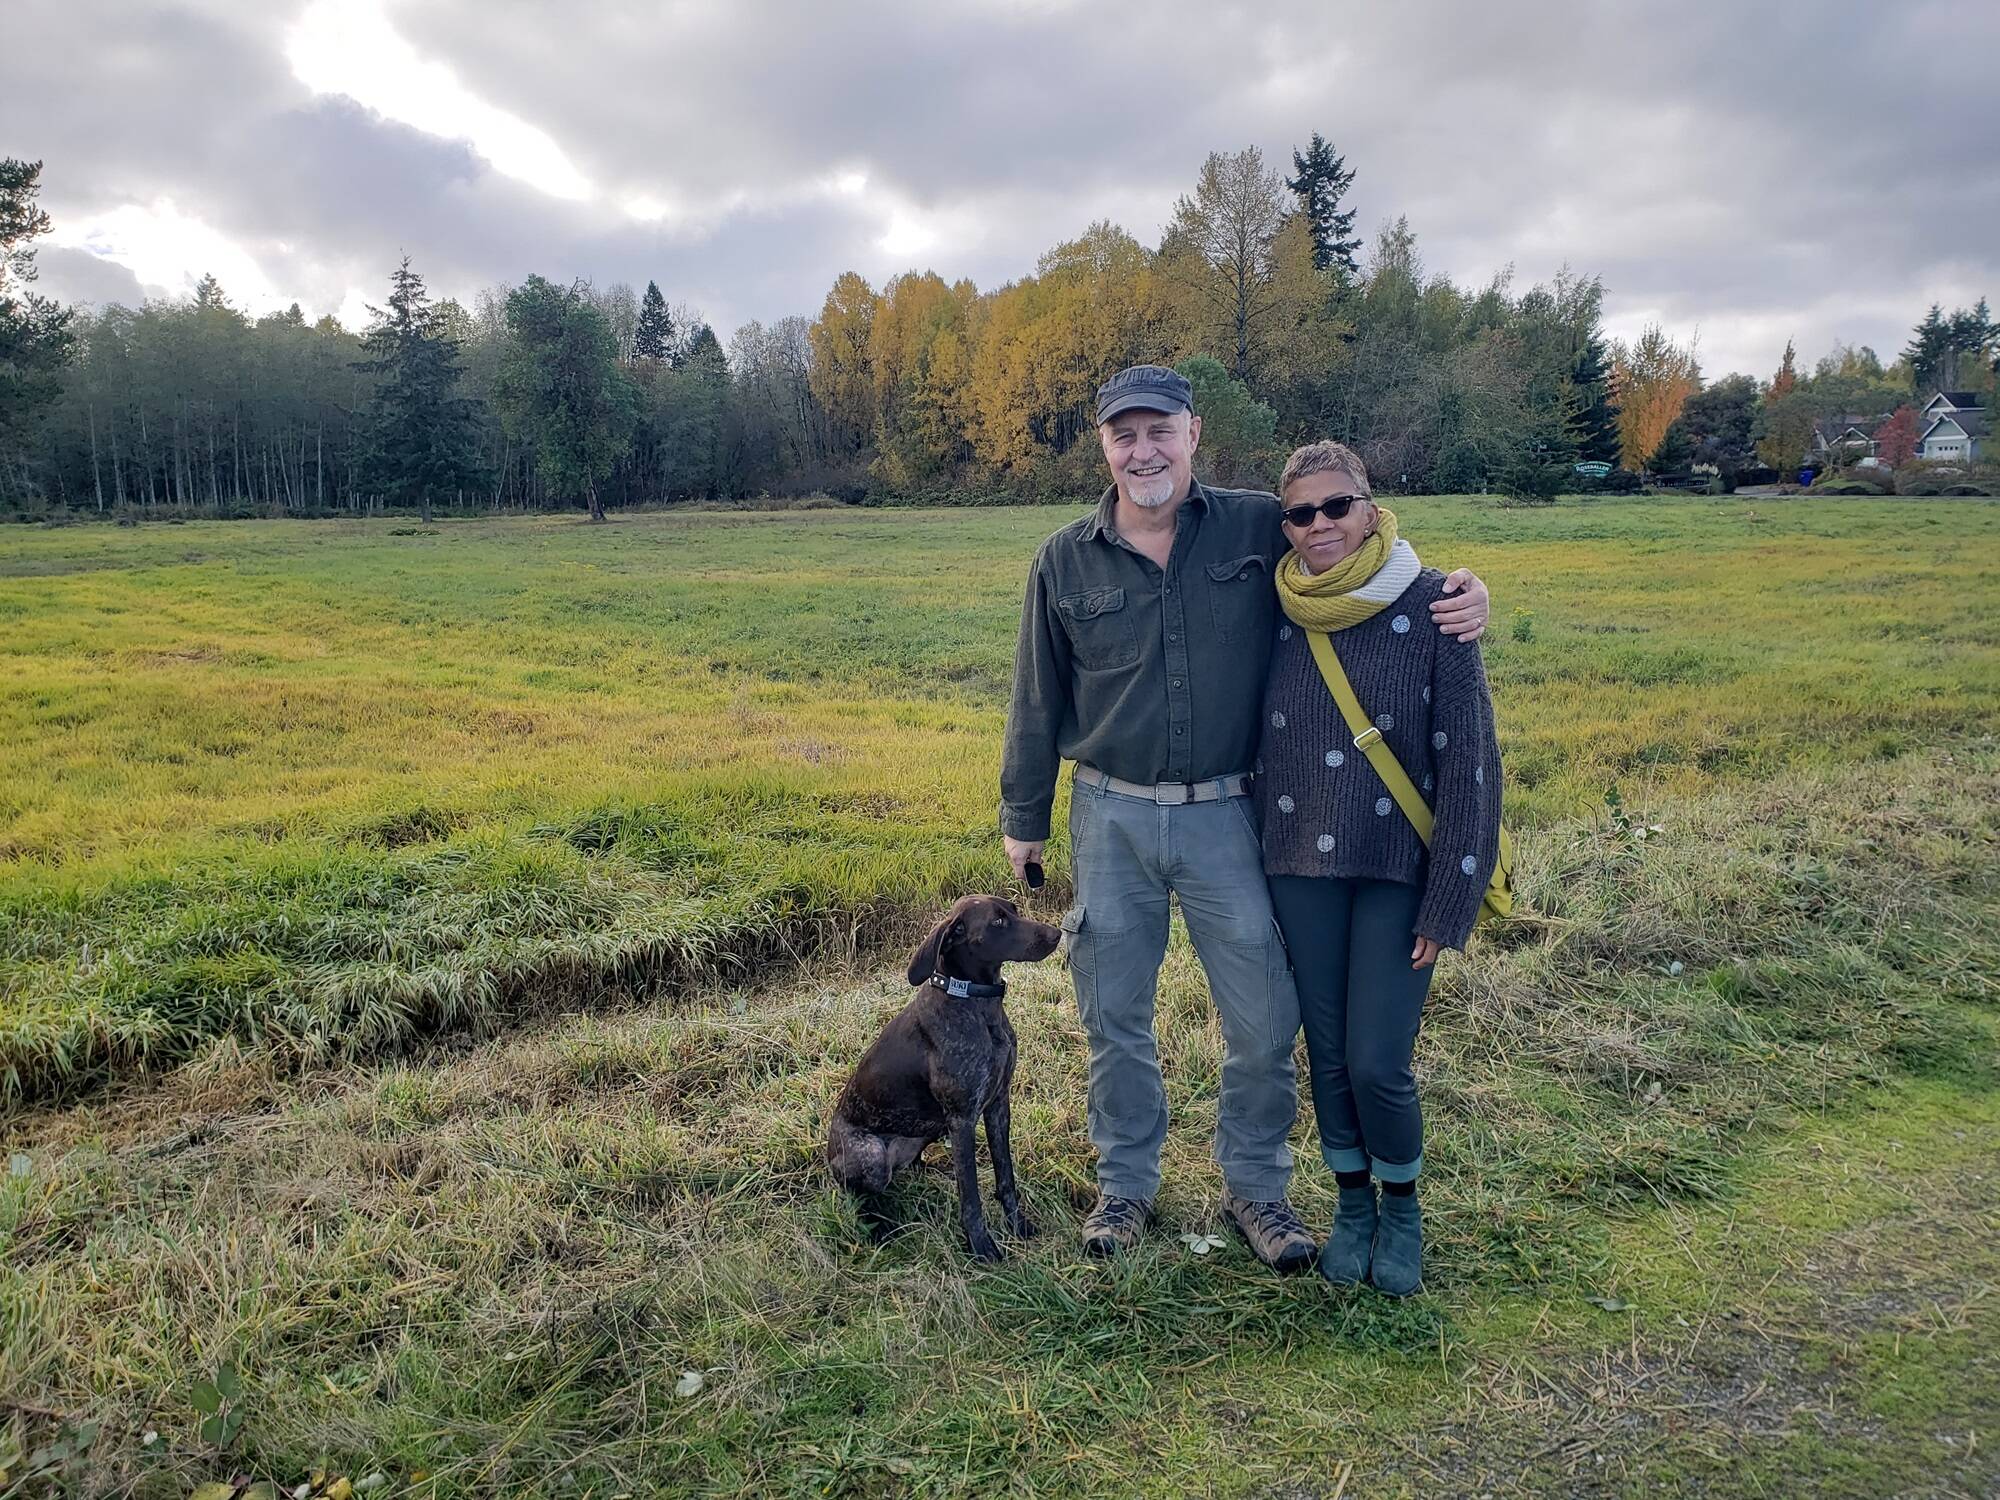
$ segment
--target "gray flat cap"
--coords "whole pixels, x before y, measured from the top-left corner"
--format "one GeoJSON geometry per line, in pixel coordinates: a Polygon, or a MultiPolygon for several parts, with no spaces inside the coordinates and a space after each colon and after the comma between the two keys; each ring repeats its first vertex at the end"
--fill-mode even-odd
{"type": "Polygon", "coordinates": [[[1172,368],[1148,364],[1131,366],[1105,381],[1097,391],[1097,421],[1100,425],[1123,412],[1139,409],[1172,413],[1191,409],[1192,390],[1189,381],[1172,368]]]}

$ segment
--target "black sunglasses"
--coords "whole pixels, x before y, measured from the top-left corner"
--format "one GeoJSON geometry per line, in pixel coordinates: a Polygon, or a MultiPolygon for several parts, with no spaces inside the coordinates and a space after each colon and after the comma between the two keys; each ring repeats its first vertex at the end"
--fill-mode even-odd
{"type": "Polygon", "coordinates": [[[1302,504],[1286,507],[1281,512],[1283,522],[1296,528],[1304,528],[1311,524],[1315,514],[1322,515],[1331,520],[1344,519],[1353,505],[1367,501],[1370,497],[1362,495],[1332,496],[1316,504],[1302,504]]]}

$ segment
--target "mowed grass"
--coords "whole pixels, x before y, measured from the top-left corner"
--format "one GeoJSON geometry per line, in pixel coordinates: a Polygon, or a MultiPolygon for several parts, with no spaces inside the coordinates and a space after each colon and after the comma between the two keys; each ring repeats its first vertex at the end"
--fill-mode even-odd
{"type": "MultiPolygon", "coordinates": [[[[959,891],[1004,878],[994,826],[998,746],[1022,581],[1037,542],[1069,513],[1031,509],[654,515],[593,528],[564,517],[445,523],[224,524],[6,532],[0,552],[0,1101],[61,1096],[139,1068],[179,1063],[221,1035],[307,1061],[380,1052],[445,1025],[493,1029],[523,1012],[646,994],[738,971],[770,954],[860,944],[959,891]]],[[[1529,829],[1592,815],[1615,784],[1628,804],[1758,781],[1787,768],[1874,760],[1990,734],[2000,693],[1999,509],[1986,505],[1642,499],[1516,510],[1473,498],[1402,500],[1404,527],[1432,562],[1478,568],[1499,600],[1487,647],[1509,771],[1508,815],[1529,829]]]]}

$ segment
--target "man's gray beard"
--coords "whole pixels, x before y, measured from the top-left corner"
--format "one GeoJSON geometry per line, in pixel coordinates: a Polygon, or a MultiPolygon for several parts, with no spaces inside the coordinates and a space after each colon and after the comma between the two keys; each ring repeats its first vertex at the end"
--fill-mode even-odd
{"type": "Polygon", "coordinates": [[[1133,504],[1141,508],[1150,509],[1161,508],[1171,503],[1174,498],[1174,489],[1170,488],[1157,498],[1147,498],[1135,493],[1128,497],[1133,504]]]}

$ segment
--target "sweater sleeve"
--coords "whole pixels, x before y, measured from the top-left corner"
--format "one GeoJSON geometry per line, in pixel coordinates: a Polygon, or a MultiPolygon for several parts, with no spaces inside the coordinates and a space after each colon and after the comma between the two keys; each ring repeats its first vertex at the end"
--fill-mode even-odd
{"type": "Polygon", "coordinates": [[[1070,639],[1054,619],[1044,555],[1038,555],[1028,580],[1017,642],[1011,698],[1002,751],[1000,821],[1005,836],[1027,841],[1045,840],[1049,836],[1050,815],[1060,763],[1058,739],[1071,699],[1070,639]]]}
{"type": "Polygon", "coordinates": [[[1439,639],[1432,669],[1432,757],[1437,785],[1433,805],[1435,818],[1424,895],[1416,921],[1416,932],[1448,948],[1462,948],[1470,934],[1498,856],[1501,798],[1500,765],[1494,719],[1479,646],[1445,636],[1439,639]]]}

